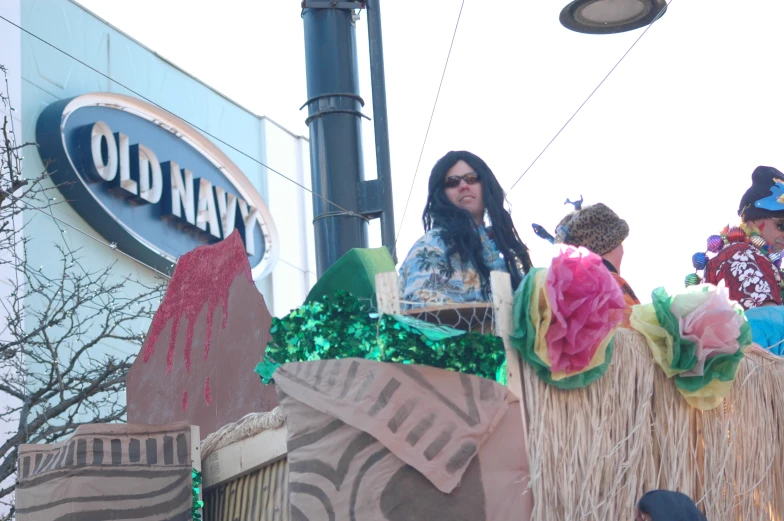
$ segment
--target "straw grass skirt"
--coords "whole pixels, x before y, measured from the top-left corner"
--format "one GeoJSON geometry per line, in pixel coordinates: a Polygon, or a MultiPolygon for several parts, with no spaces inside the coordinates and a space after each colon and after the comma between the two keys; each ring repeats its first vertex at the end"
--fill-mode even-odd
{"type": "Polygon", "coordinates": [[[784,508],[784,360],[755,347],[750,348],[739,366],[736,381],[723,405],[705,413],[689,406],[670,379],[653,363],[643,336],[631,330],[621,330],[617,335],[613,361],[604,377],[586,388],[568,391],[549,386],[536,377],[528,365],[524,365],[525,404],[528,414],[531,481],[535,503],[532,520],[630,520],[636,500],[647,490],[661,488],[680,491],[694,498],[710,521],[764,521],[781,519],[784,508]]]}

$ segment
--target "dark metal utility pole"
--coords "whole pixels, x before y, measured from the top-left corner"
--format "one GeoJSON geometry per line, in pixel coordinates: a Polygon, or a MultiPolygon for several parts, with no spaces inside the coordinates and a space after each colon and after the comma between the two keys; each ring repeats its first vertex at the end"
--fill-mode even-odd
{"type": "Polygon", "coordinates": [[[371,68],[373,72],[373,93],[375,124],[376,143],[379,173],[377,180],[365,181],[364,176],[360,117],[368,118],[361,111],[364,102],[359,94],[354,12],[367,6],[365,1],[303,0],[303,11],[308,100],[303,107],[308,107],[307,123],[310,131],[310,153],[312,188],[317,195],[313,196],[316,251],[318,275],[322,275],[335,261],[352,248],[363,248],[368,246],[367,223],[370,218],[382,217],[382,237],[384,245],[392,249],[394,245],[394,228],[385,99],[378,4],[374,3],[375,28],[369,21],[369,35],[372,41],[377,40],[376,47],[371,42],[371,68]]]}
{"type": "Polygon", "coordinates": [[[382,243],[389,248],[396,260],[394,212],[393,203],[391,168],[386,97],[380,5],[380,0],[367,0],[369,48],[373,107],[374,130],[376,154],[377,174],[383,211],[381,215],[381,227],[382,243]]]}

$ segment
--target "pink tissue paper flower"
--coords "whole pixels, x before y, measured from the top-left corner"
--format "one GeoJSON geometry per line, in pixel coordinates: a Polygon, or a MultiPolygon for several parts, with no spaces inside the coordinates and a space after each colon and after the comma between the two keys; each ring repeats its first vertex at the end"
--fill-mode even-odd
{"type": "Polygon", "coordinates": [[[732,306],[726,289],[721,285],[718,289],[705,292],[701,292],[703,302],[685,316],[679,308],[677,297],[670,309],[678,319],[680,334],[683,339],[694,341],[696,345],[697,362],[691,370],[683,373],[683,376],[703,376],[705,363],[708,359],[719,354],[734,354],[740,347],[738,339],[744,320],[732,306]]]}
{"type": "Polygon", "coordinates": [[[545,287],[552,312],[552,321],[545,336],[552,372],[561,371],[576,373],[588,366],[602,340],[622,321],[625,304],[622,291],[609,270],[603,265],[601,257],[583,248],[566,247],[553,260],[546,279],[545,287]]]}

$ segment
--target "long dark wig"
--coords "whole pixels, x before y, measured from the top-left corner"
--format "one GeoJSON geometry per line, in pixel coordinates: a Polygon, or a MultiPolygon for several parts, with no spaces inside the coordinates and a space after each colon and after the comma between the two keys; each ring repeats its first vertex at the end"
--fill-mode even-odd
{"type": "Polygon", "coordinates": [[[431,172],[428,188],[428,198],[422,218],[425,232],[435,228],[440,229],[440,235],[447,248],[447,256],[451,265],[451,256],[457,254],[463,263],[470,262],[479,271],[484,287],[489,287],[490,270],[484,261],[481,239],[477,231],[474,219],[468,211],[460,208],[451,203],[445,194],[444,179],[447,171],[459,160],[465,161],[479,175],[485,209],[492,223],[493,239],[499,250],[503,255],[507,269],[510,274],[513,288],[517,288],[522,278],[517,264],[519,260],[525,274],[532,267],[527,247],[521,240],[509,214],[503,207],[504,192],[490,168],[483,160],[474,154],[466,151],[450,151],[436,163],[431,172]]]}

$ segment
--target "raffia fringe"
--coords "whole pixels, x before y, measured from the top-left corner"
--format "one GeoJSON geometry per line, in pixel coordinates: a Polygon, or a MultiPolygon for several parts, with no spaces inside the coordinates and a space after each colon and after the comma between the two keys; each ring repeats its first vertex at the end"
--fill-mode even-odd
{"type": "Polygon", "coordinates": [[[622,330],[617,333],[614,358],[604,377],[586,388],[566,391],[549,386],[536,377],[528,364],[523,366],[526,406],[529,416],[529,452],[532,487],[535,503],[532,519],[556,521],[630,519],[637,499],[646,491],[661,488],[680,491],[693,498],[711,521],[780,521],[784,509],[784,360],[752,346],[741,361],[733,388],[723,405],[711,411],[701,412],[688,405],[675,386],[652,361],[644,337],[631,330],[622,330]]]}
{"type": "Polygon", "coordinates": [[[272,411],[266,412],[248,414],[236,422],[231,423],[212,433],[202,442],[201,455],[203,460],[213,452],[228,445],[253,436],[263,431],[281,428],[284,424],[284,416],[280,407],[275,407],[272,411]]]}

